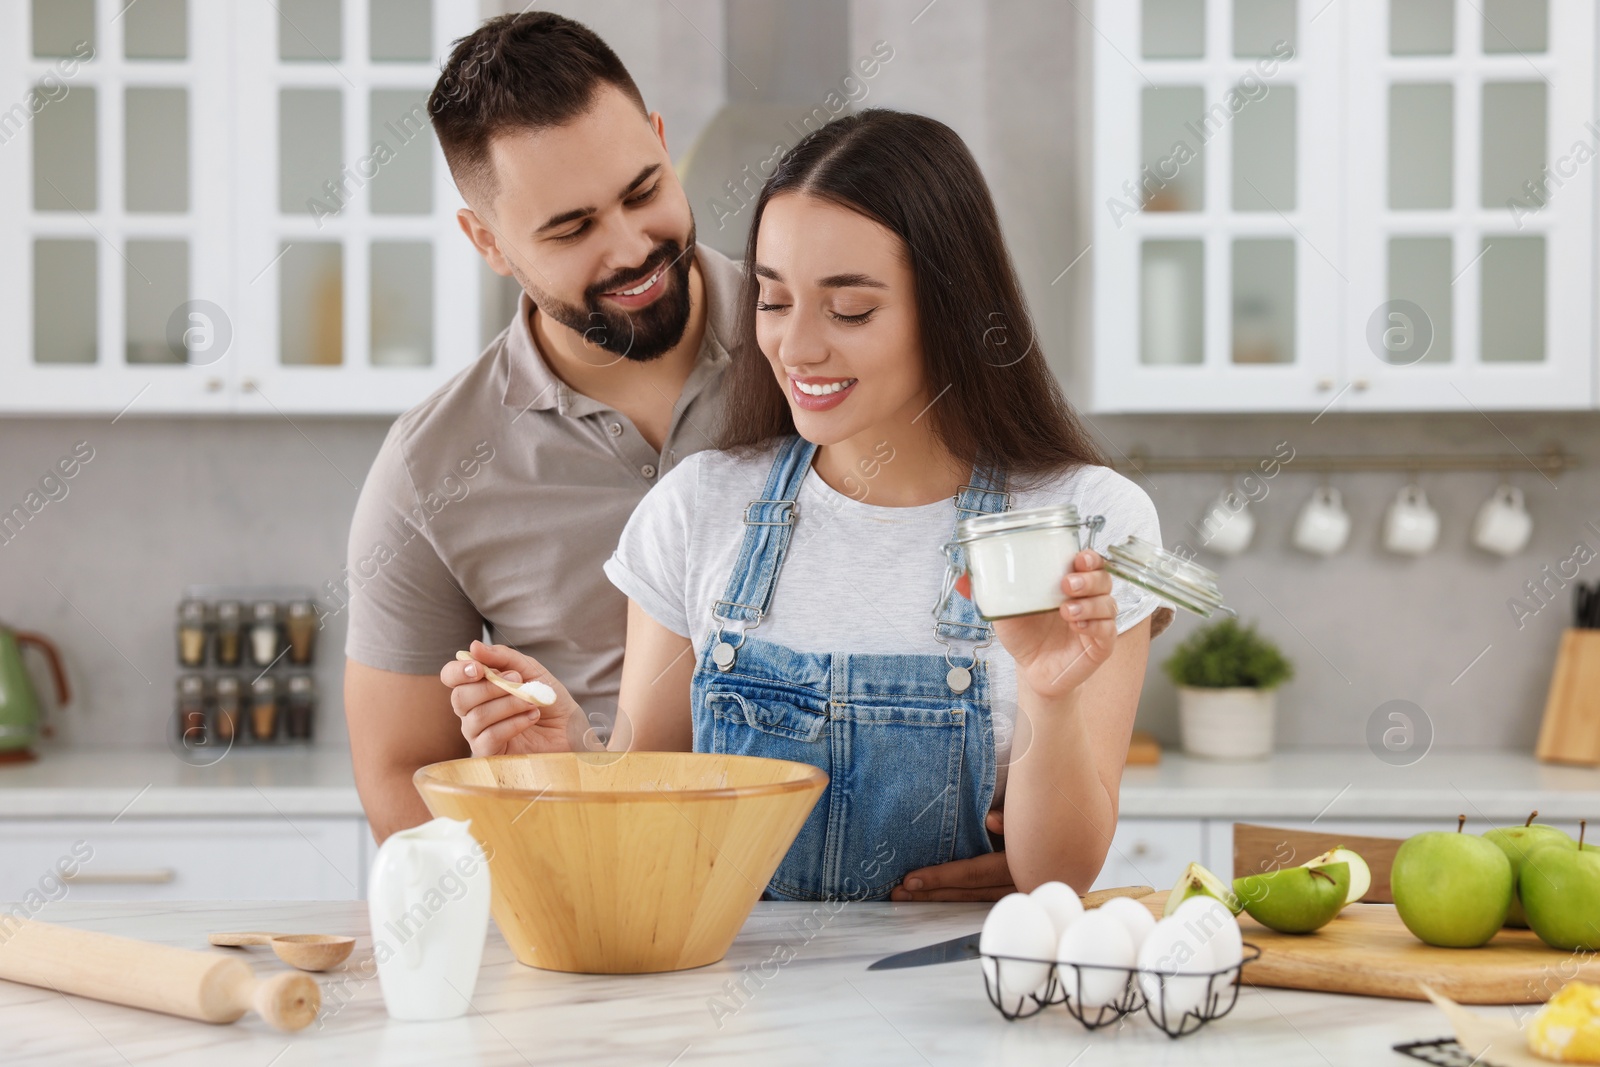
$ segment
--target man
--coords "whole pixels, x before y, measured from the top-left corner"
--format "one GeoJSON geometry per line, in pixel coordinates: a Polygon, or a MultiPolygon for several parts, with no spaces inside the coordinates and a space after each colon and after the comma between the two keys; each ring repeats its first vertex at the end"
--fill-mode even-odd
{"type": "MultiPolygon", "coordinates": [[[[563,681],[596,728],[615,716],[626,619],[626,600],[601,570],[636,502],[678,459],[714,444],[719,379],[734,346],[739,267],[695,241],[694,220],[668,154],[661,115],[648,110],[620,59],[587,27],[553,14],[537,12],[492,19],[456,45],[428,103],[437,138],[467,207],[458,214],[462,230],[496,273],[515,277],[524,291],[515,320],[476,363],[395,422],[364,484],[348,543],[353,581],[344,695],[357,785],[377,839],[429,818],[410,778],[419,765],[469,754],[439,668],[483,633],[532,656],[563,681]]],[[[1011,888],[1002,854],[912,873],[925,884],[916,897],[941,900],[976,891],[987,899],[1011,888]]]]}

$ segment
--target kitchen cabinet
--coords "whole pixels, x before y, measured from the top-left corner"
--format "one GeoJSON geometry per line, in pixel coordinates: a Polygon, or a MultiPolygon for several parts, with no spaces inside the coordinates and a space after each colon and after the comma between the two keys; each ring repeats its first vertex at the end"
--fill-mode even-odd
{"type": "Polygon", "coordinates": [[[265,4],[206,4],[188,0],[16,0],[0,7],[0,201],[0,413],[396,413],[413,405],[473,359],[509,316],[508,288],[485,270],[454,222],[460,201],[431,132],[424,103],[451,42],[477,24],[474,0],[287,0],[265,4]]]}
{"type": "Polygon", "coordinates": [[[365,877],[370,861],[370,834],[363,819],[299,817],[261,819],[230,819],[24,820],[0,822],[0,901],[26,901],[32,893],[45,900],[357,900],[365,897],[365,877]]]}
{"type": "Polygon", "coordinates": [[[1427,4],[1368,0],[1332,5],[1313,0],[1104,0],[1096,5],[1093,86],[1093,406],[1096,410],[1173,412],[1549,409],[1594,407],[1597,377],[1593,334],[1594,170],[1600,135],[1593,123],[1596,12],[1588,0],[1439,0],[1427,4]]]}
{"type": "Polygon", "coordinates": [[[1104,865],[1093,889],[1132,885],[1149,885],[1158,889],[1171,889],[1190,862],[1205,862],[1206,829],[1202,820],[1125,818],[1120,820],[1104,865]]]}

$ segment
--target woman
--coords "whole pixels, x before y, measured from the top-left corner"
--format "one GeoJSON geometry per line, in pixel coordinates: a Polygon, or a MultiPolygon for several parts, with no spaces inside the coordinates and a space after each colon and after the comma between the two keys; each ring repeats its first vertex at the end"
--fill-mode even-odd
{"type": "MultiPolygon", "coordinates": [[[[963,593],[946,589],[943,548],[963,516],[1065,502],[1106,518],[1105,537],[1160,540],[1155,510],[1142,490],[1105,467],[1039,352],[987,188],[971,155],[953,131],[929,118],[874,109],[820,128],[785,157],[755,204],[742,305],[742,349],[727,372],[721,450],[691,455],[661,479],[632,517],[605,571],[631,602],[614,749],[736,752],[805,761],[826,769],[831,782],[767,889],[775,899],[885,898],[909,871],[991,851],[986,822],[1003,806],[1009,872],[1021,890],[1055,879],[1086,891],[1102,865],[1116,821],[1119,782],[1147,657],[1154,597],[1110,578],[1095,552],[1081,552],[1061,581],[1067,600],[1056,612],[984,622],[963,593]]],[[[539,712],[483,682],[474,664],[449,664],[442,673],[475,755],[567,748],[584,714],[537,663],[507,648],[473,645],[479,661],[557,686],[558,703],[539,712]]]]}

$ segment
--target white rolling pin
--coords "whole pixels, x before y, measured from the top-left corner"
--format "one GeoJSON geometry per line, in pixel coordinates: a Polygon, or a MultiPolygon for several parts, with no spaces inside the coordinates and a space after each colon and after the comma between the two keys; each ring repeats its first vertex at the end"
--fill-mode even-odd
{"type": "Polygon", "coordinates": [[[276,1029],[296,1031],[312,1023],[320,1009],[320,989],[312,978],[300,972],[284,972],[259,981],[245,962],[235,958],[40,922],[0,916],[0,978],[89,998],[215,1023],[232,1023],[252,1008],[276,1029]]]}

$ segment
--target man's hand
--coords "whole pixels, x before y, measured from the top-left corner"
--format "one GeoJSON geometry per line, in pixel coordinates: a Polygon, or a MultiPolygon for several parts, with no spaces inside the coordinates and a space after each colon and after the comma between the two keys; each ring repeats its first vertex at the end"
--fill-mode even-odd
{"type": "MultiPolygon", "coordinates": [[[[891,891],[890,901],[994,901],[1016,890],[1006,860],[1006,854],[1002,851],[907,872],[902,884],[891,891]]],[[[1003,813],[992,810],[986,820],[987,829],[998,835],[1003,833],[1003,813]]]]}
{"type": "Polygon", "coordinates": [[[462,732],[474,756],[571,751],[580,747],[572,736],[574,724],[587,725],[578,706],[564,686],[537,661],[513,648],[473,641],[470,650],[474,662],[452,660],[441,669],[440,680],[451,689],[451,705],[460,720],[462,732]],[[480,664],[496,668],[509,683],[537,680],[550,686],[556,693],[556,703],[542,708],[508,693],[486,679],[480,664]]]}

